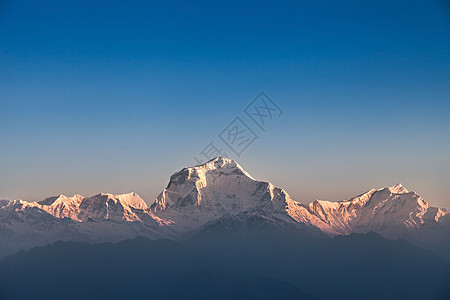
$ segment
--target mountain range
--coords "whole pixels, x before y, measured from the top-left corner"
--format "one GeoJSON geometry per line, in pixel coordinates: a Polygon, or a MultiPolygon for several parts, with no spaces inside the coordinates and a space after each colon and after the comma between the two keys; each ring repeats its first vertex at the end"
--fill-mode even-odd
{"type": "Polygon", "coordinates": [[[186,240],[192,237],[227,232],[239,233],[245,235],[260,229],[274,231],[282,235],[294,233],[298,236],[324,238],[342,235],[374,232],[390,239],[404,239],[420,247],[432,250],[442,256],[450,259],[450,213],[442,208],[433,207],[414,191],[409,191],[400,184],[380,189],[372,189],[358,196],[343,201],[333,202],[317,200],[306,205],[292,199],[286,191],[267,182],[256,180],[235,161],[224,157],[218,157],[202,165],[185,168],[171,176],[167,186],[149,207],[137,193],[117,195],[103,193],[89,197],[78,195],[67,197],[63,195],[48,198],[38,202],[27,202],[22,200],[0,201],[0,256],[39,246],[43,246],[59,241],[72,241],[92,243],[114,242],[141,237],[152,239],[186,240]]]}

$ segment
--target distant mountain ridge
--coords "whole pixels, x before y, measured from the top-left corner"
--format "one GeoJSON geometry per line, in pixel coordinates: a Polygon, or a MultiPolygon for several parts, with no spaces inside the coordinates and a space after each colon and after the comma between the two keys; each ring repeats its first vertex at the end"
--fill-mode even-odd
{"type": "Polygon", "coordinates": [[[373,189],[356,197],[344,201],[334,202],[317,200],[307,205],[294,201],[286,191],[267,182],[256,180],[236,162],[228,158],[218,157],[202,165],[185,168],[171,176],[167,186],[150,207],[135,193],[116,195],[103,193],[86,198],[80,195],[69,197],[62,195],[31,203],[20,200],[0,201],[0,255],[51,243],[59,240],[92,242],[117,241],[142,236],[152,239],[166,238],[176,240],[182,239],[207,228],[208,232],[216,228],[236,230],[237,226],[255,226],[283,232],[286,228],[309,235],[322,236],[347,235],[353,233],[376,232],[391,239],[404,238],[421,246],[430,244],[429,239],[437,242],[445,249],[450,249],[450,214],[444,209],[432,207],[422,198],[414,192],[410,192],[400,184],[381,189],[373,189]]]}
{"type": "Polygon", "coordinates": [[[225,216],[221,233],[204,239],[191,239],[184,241],[154,240],[139,238],[113,243],[90,244],[73,242],[57,242],[49,246],[39,247],[0,259],[0,299],[18,300],[27,299],[117,299],[131,298],[196,299],[318,299],[408,299],[427,299],[446,300],[450,294],[450,262],[426,250],[414,246],[402,240],[388,240],[375,233],[349,235],[318,239],[283,237],[274,232],[258,236],[252,235],[242,238],[226,235],[229,219],[237,219],[230,223],[239,226],[231,229],[241,230],[249,223],[258,223],[262,216],[242,213],[248,216],[225,216]]]}

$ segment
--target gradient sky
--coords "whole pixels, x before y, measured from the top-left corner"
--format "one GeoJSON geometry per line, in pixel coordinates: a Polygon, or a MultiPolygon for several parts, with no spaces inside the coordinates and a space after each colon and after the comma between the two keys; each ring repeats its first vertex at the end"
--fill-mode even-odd
{"type": "Polygon", "coordinates": [[[252,125],[242,111],[260,91],[264,91],[283,109],[284,114],[269,125],[266,133],[254,128],[259,137],[240,157],[230,155],[257,179],[267,180],[285,189],[295,199],[304,203],[317,199],[342,200],[370,189],[401,183],[409,189],[417,192],[433,205],[450,208],[450,6],[446,0],[366,1],[219,1],[160,1],[18,1],[0,1],[0,199],[20,198],[32,201],[59,194],[71,195],[78,193],[87,196],[102,192],[119,193],[135,191],[150,204],[166,185],[172,173],[195,163],[193,158],[237,116],[252,125]]]}

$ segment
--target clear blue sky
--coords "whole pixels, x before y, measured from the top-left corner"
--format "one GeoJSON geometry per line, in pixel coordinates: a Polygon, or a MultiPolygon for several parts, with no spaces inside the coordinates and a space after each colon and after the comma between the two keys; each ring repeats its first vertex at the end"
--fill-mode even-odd
{"type": "Polygon", "coordinates": [[[368,190],[401,182],[433,204],[450,208],[449,184],[450,179],[450,5],[446,0],[366,1],[192,1],[49,1],[0,1],[0,199],[40,200],[50,195],[79,193],[87,196],[101,192],[121,193],[135,191],[150,203],[166,185],[171,174],[185,166],[194,164],[193,158],[237,116],[250,123],[241,110],[261,91],[266,91],[285,113],[271,123],[266,132],[255,130],[259,137],[240,157],[234,156],[254,177],[270,181],[284,188],[298,201],[307,202],[317,199],[340,200],[368,190]]]}

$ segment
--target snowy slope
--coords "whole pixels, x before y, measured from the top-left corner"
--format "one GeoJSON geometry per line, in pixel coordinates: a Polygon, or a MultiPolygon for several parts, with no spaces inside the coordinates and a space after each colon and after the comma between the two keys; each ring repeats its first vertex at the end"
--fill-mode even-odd
{"type": "Polygon", "coordinates": [[[75,195],[72,197],[67,197],[63,195],[61,195],[54,197],[50,197],[38,203],[40,208],[52,215],[58,218],[64,218],[64,217],[76,220],[78,220],[79,207],[84,198],[83,196],[79,195],[75,195]]]}

